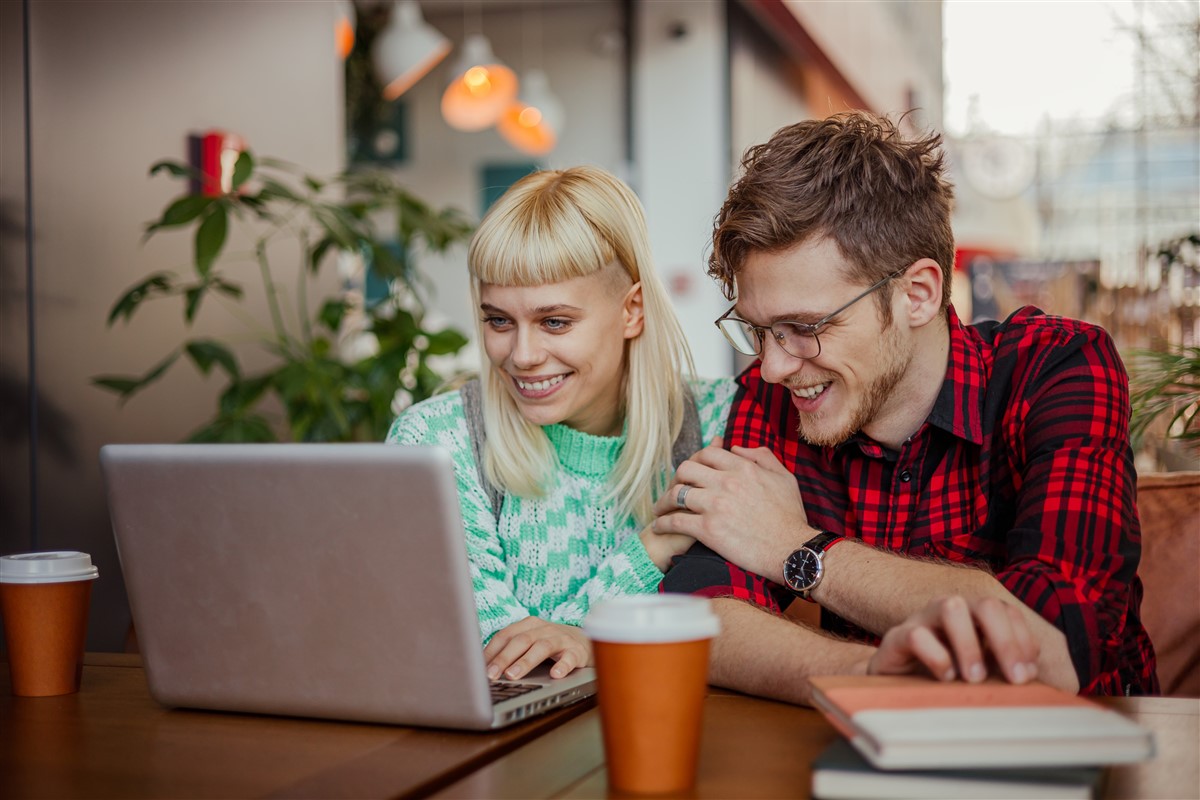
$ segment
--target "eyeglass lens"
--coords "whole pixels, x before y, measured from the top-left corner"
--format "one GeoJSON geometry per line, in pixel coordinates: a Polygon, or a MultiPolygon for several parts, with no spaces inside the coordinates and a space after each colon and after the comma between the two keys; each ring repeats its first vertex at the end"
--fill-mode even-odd
{"type": "Polygon", "coordinates": [[[733,347],[745,355],[757,356],[761,354],[764,337],[769,334],[774,336],[778,344],[789,354],[798,358],[812,358],[819,354],[819,345],[816,335],[806,326],[790,322],[778,322],[768,329],[761,329],[736,318],[726,318],[720,321],[720,328],[733,347]]]}

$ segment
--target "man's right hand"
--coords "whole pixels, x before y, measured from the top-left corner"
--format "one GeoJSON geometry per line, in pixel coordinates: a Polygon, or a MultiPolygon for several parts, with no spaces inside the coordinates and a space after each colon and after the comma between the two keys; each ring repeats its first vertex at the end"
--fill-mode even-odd
{"type": "Polygon", "coordinates": [[[963,679],[969,682],[980,682],[989,675],[989,659],[1008,682],[1020,684],[1035,679],[1040,647],[1024,616],[1016,607],[997,598],[969,599],[956,595],[937,599],[885,633],[878,649],[867,663],[867,674],[904,674],[927,671],[939,680],[963,679]]]}

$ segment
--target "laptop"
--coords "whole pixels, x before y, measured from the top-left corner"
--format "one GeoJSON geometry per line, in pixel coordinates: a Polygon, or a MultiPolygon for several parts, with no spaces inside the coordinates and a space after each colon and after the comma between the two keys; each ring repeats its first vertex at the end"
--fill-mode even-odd
{"type": "Polygon", "coordinates": [[[562,679],[551,679],[546,664],[519,682],[493,683],[487,680],[451,457],[440,448],[378,444],[141,444],[103,446],[100,455],[115,537],[151,695],[167,706],[474,730],[494,729],[590,696],[596,690],[594,669],[581,669],[562,679]]]}

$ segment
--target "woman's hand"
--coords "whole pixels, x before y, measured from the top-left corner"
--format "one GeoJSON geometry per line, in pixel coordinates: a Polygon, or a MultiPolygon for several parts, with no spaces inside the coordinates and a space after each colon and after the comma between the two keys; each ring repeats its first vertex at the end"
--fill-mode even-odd
{"type": "Polygon", "coordinates": [[[578,667],[592,666],[592,654],[590,642],[578,627],[548,621],[530,616],[497,631],[484,649],[484,657],[488,664],[487,673],[489,680],[499,679],[518,680],[549,657],[556,662],[549,673],[555,678],[563,678],[578,667]]]}
{"type": "Polygon", "coordinates": [[[1010,604],[996,598],[966,599],[960,595],[933,600],[923,609],[886,632],[877,651],[867,664],[868,674],[898,674],[927,671],[939,680],[962,679],[972,683],[984,680],[989,673],[988,662],[994,664],[1005,679],[1012,683],[1024,683],[1037,677],[1037,666],[1040,647],[1021,612],[1010,604]]]}
{"type": "Polygon", "coordinates": [[[666,533],[655,533],[653,524],[645,527],[639,535],[649,557],[661,572],[667,572],[671,566],[673,558],[686,552],[697,541],[692,537],[684,534],[666,533]]]}

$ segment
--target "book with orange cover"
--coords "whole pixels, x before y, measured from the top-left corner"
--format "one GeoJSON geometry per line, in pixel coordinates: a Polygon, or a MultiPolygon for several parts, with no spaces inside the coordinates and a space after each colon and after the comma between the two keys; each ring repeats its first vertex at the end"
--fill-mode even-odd
{"type": "Polygon", "coordinates": [[[825,676],[812,678],[813,703],[874,767],[885,769],[927,769],[1036,766],[1082,766],[1137,762],[1152,756],[1154,748],[1152,733],[1125,717],[1091,701],[1040,683],[1029,684],[944,682],[912,676],[825,676]]]}

